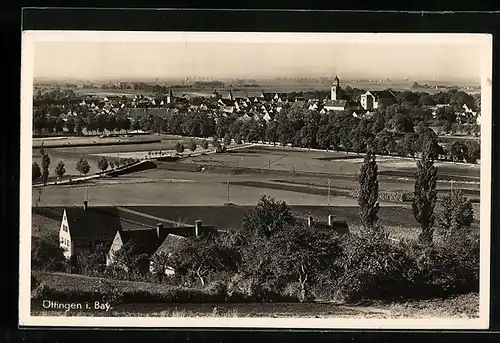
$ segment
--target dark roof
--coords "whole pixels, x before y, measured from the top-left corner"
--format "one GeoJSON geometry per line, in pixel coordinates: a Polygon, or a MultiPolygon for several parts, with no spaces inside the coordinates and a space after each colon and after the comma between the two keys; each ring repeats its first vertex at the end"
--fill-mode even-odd
{"type": "Polygon", "coordinates": [[[393,93],[389,90],[383,90],[381,91],[369,91],[374,97],[378,99],[383,98],[393,98],[395,97],[393,93]]]}
{"type": "Polygon", "coordinates": [[[155,254],[167,254],[177,247],[186,239],[185,237],[173,234],[168,234],[167,236],[155,252],[155,254]]]}
{"type": "Polygon", "coordinates": [[[235,102],[234,100],[226,99],[220,99],[218,100],[224,104],[224,105],[229,106],[234,106],[235,102]]]}
{"type": "Polygon", "coordinates": [[[345,107],[347,104],[347,100],[328,100],[327,102],[326,100],[325,106],[340,107],[345,107]]]}
{"type": "Polygon", "coordinates": [[[147,229],[143,230],[123,230],[119,232],[120,236],[124,245],[130,243],[134,245],[135,253],[145,253],[150,255],[154,253],[161,244],[168,234],[165,229],[160,231],[160,237],[158,237],[156,229],[147,229]]]}
{"type": "Polygon", "coordinates": [[[121,224],[118,211],[116,207],[102,207],[96,208],[88,207],[86,210],[82,207],[74,207],[65,208],[71,237],[74,238],[98,238],[112,240],[117,230],[121,230],[121,224]]]}

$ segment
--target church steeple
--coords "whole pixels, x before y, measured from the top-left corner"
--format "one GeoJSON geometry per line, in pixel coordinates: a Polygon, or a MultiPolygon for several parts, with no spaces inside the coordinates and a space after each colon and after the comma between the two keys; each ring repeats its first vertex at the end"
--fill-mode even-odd
{"type": "Polygon", "coordinates": [[[337,75],[336,76],[333,83],[335,85],[333,86],[340,87],[340,81],[337,75]]]}
{"type": "Polygon", "coordinates": [[[333,82],[333,84],[331,88],[331,100],[340,100],[341,96],[340,80],[339,80],[338,76],[336,76],[333,82]]]}

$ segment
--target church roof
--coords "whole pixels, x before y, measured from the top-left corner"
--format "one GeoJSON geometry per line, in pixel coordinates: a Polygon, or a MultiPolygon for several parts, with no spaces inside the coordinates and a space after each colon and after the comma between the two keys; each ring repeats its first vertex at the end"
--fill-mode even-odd
{"type": "Polygon", "coordinates": [[[347,104],[347,100],[327,100],[324,106],[327,107],[345,107],[347,104]]]}

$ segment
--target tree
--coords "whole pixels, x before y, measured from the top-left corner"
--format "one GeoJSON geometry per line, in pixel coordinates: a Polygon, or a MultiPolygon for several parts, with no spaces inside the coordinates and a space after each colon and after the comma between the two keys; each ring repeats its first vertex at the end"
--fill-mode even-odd
{"type": "Polygon", "coordinates": [[[201,145],[202,149],[206,149],[204,150],[208,149],[208,145],[209,145],[207,140],[206,139],[202,139],[204,140],[201,142],[201,145]]]}
{"type": "Polygon", "coordinates": [[[393,133],[385,129],[384,129],[377,134],[375,138],[375,144],[376,152],[379,154],[388,154],[394,152],[396,149],[396,142],[393,133]]]}
{"type": "Polygon", "coordinates": [[[189,144],[188,148],[193,152],[197,149],[197,147],[196,143],[194,139],[192,139],[189,144]]]}
{"type": "Polygon", "coordinates": [[[276,121],[272,121],[267,126],[265,132],[265,138],[267,142],[273,143],[273,145],[277,142],[279,138],[278,131],[278,126],[276,121]]]}
{"type": "Polygon", "coordinates": [[[119,130],[125,130],[127,133],[131,126],[131,122],[129,118],[122,115],[117,119],[117,128],[121,129],[119,130]]]}
{"type": "Polygon", "coordinates": [[[480,159],[480,146],[476,141],[472,141],[470,140],[465,143],[467,148],[467,162],[476,164],[478,159],[480,159]]]}
{"type": "Polygon", "coordinates": [[[73,133],[75,128],[75,120],[71,117],[66,120],[66,125],[65,125],[69,133],[73,133]]]}
{"type": "Polygon", "coordinates": [[[43,238],[37,238],[32,240],[31,251],[31,265],[32,269],[36,270],[47,271],[64,271],[65,261],[63,251],[60,247],[53,243],[43,238]]]}
{"type": "Polygon", "coordinates": [[[212,140],[212,146],[215,148],[218,142],[220,144],[217,138],[218,137],[213,137],[212,140]]]}
{"type": "Polygon", "coordinates": [[[48,180],[49,172],[49,168],[51,161],[50,157],[46,154],[43,154],[42,161],[42,178],[44,185],[46,185],[48,180]]]}
{"type": "Polygon", "coordinates": [[[437,177],[437,169],[434,165],[434,160],[432,157],[432,142],[428,142],[423,147],[421,160],[417,162],[417,169],[414,188],[414,196],[412,204],[412,208],[415,219],[421,225],[421,232],[418,238],[423,242],[428,243],[432,242],[433,236],[433,227],[435,219],[434,210],[437,198],[437,191],[436,187],[437,177]]]}
{"type": "Polygon", "coordinates": [[[223,142],[225,146],[229,146],[231,143],[231,138],[229,134],[226,134],[224,137],[223,142]]]}
{"type": "Polygon", "coordinates": [[[60,117],[56,120],[55,125],[55,129],[56,133],[62,133],[63,131],[64,124],[64,120],[60,117]]]}
{"type": "Polygon", "coordinates": [[[359,195],[358,200],[359,208],[359,212],[362,224],[367,231],[378,231],[378,214],[379,208],[378,193],[379,189],[378,178],[378,167],[376,162],[375,155],[372,151],[368,151],[365,156],[358,180],[359,184],[359,195]]]}
{"type": "Polygon", "coordinates": [[[82,175],[82,173],[86,176],[89,172],[91,168],[87,160],[88,159],[82,158],[77,162],[76,168],[78,172],[79,171],[82,175]]]}
{"type": "Polygon", "coordinates": [[[443,121],[441,129],[443,132],[444,133],[449,134],[447,133],[451,133],[453,127],[452,125],[453,123],[449,121],[443,121]]]}
{"type": "Polygon", "coordinates": [[[110,115],[106,117],[105,128],[109,131],[113,131],[117,129],[118,127],[118,123],[115,115],[110,115]]]}
{"type": "Polygon", "coordinates": [[[448,153],[451,160],[454,162],[467,160],[468,159],[468,155],[467,146],[464,144],[458,141],[454,141],[452,144],[448,153]]]}
{"type": "Polygon", "coordinates": [[[74,129],[77,134],[80,135],[82,134],[82,131],[85,126],[85,122],[84,121],[81,117],[77,117],[75,120],[75,125],[74,129]]]}
{"type": "Polygon", "coordinates": [[[182,241],[174,250],[169,258],[170,264],[179,274],[184,275],[193,276],[199,279],[202,287],[205,286],[207,276],[211,273],[230,272],[235,272],[238,268],[239,255],[238,251],[219,235],[204,235],[182,241]]]}
{"type": "Polygon", "coordinates": [[[390,124],[393,129],[398,132],[406,133],[413,132],[414,130],[414,126],[413,122],[408,114],[404,113],[396,113],[392,118],[390,121],[390,124]]]}
{"type": "Polygon", "coordinates": [[[418,138],[418,134],[414,133],[407,133],[400,142],[400,155],[403,156],[410,156],[415,159],[416,150],[416,146],[418,138]]]}
{"type": "Polygon", "coordinates": [[[295,218],[287,204],[283,201],[276,201],[272,198],[264,195],[259,200],[256,206],[251,213],[248,213],[244,215],[242,227],[245,232],[268,238],[272,236],[276,232],[287,227],[295,224],[295,218]]]}
{"type": "Polygon", "coordinates": [[[132,123],[132,130],[133,130],[137,131],[141,129],[141,124],[139,120],[134,120],[132,123]]]}
{"type": "Polygon", "coordinates": [[[474,217],[472,205],[471,201],[465,197],[460,189],[453,189],[449,195],[444,196],[441,202],[442,210],[438,216],[438,232],[446,238],[453,236],[463,237],[463,235],[468,234],[474,217]]]}
{"type": "Polygon", "coordinates": [[[269,253],[267,278],[282,283],[298,282],[300,288],[297,295],[301,302],[312,299],[309,284],[321,284],[323,279],[327,279],[335,275],[334,271],[332,267],[340,253],[339,239],[336,233],[332,230],[319,230],[299,225],[293,225],[285,230],[278,231],[270,240],[271,244],[268,250],[269,253]]]}
{"type": "Polygon", "coordinates": [[[32,164],[32,180],[38,180],[42,175],[40,167],[36,161],[35,160],[32,164]]]}
{"type": "Polygon", "coordinates": [[[57,165],[54,172],[59,179],[63,179],[62,178],[66,171],[65,169],[65,165],[63,161],[61,160],[60,160],[57,165]]]}
{"type": "Polygon", "coordinates": [[[47,133],[51,133],[54,131],[55,127],[56,120],[54,117],[50,116],[48,116],[45,121],[45,126],[44,126],[47,132],[47,133]]]}
{"type": "Polygon", "coordinates": [[[98,160],[97,165],[100,170],[104,172],[107,168],[108,170],[109,165],[108,161],[105,156],[103,156],[98,160]]]}
{"type": "Polygon", "coordinates": [[[417,131],[418,137],[416,144],[416,151],[420,152],[425,151],[430,159],[434,160],[444,153],[443,147],[439,145],[438,141],[438,137],[436,133],[432,129],[427,126],[423,124],[419,124],[417,127],[417,131]]]}
{"type": "Polygon", "coordinates": [[[96,128],[99,132],[103,132],[106,127],[107,123],[107,119],[106,115],[103,114],[99,114],[95,119],[96,119],[96,128]]]}
{"type": "Polygon", "coordinates": [[[184,146],[181,142],[177,142],[175,146],[175,149],[177,153],[182,154],[184,151],[184,146]]]}
{"type": "Polygon", "coordinates": [[[215,141],[214,143],[214,147],[217,153],[223,152],[225,150],[225,146],[223,149],[223,147],[219,141],[215,141]]]}
{"type": "Polygon", "coordinates": [[[99,126],[98,120],[94,117],[93,116],[89,116],[87,119],[86,124],[86,128],[87,132],[93,132],[97,130],[98,130],[99,126]]]}
{"type": "Polygon", "coordinates": [[[109,166],[112,170],[113,168],[114,170],[115,164],[113,160],[110,160],[109,162],[109,166]]]}

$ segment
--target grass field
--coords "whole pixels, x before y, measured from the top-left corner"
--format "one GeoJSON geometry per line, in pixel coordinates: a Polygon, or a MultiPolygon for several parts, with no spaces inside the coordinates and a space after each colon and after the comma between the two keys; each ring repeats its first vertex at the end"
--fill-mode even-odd
{"type": "MultiPolygon", "coordinates": [[[[216,155],[208,157],[202,156],[186,159],[181,163],[195,163],[216,167],[239,169],[243,171],[247,169],[313,173],[339,175],[357,175],[363,161],[363,154],[341,152],[311,151],[299,149],[264,146],[254,146],[223,154],[216,155]]],[[[377,161],[380,173],[384,173],[390,176],[392,172],[405,173],[407,177],[412,177],[416,170],[416,160],[409,158],[404,158],[389,156],[378,156],[377,161]]],[[[436,162],[439,177],[454,176],[478,181],[480,166],[462,163],[436,162]]]]}
{"type": "Polygon", "coordinates": [[[126,293],[143,292],[146,288],[149,293],[167,297],[162,302],[110,303],[111,307],[109,311],[96,310],[92,308],[92,302],[86,310],[87,302],[82,299],[71,302],[82,305],[82,310],[52,310],[44,309],[40,299],[32,299],[31,304],[31,314],[37,316],[103,316],[122,317],[126,316],[171,317],[286,317],[333,318],[426,318],[439,317],[472,318],[477,317],[479,305],[479,294],[467,294],[445,299],[437,299],[396,303],[374,302],[359,304],[337,304],[329,302],[297,303],[240,303],[202,302],[192,303],[173,300],[170,295],[175,292],[175,287],[158,284],[139,282],[122,281],[65,274],[41,274],[35,272],[40,281],[44,283],[46,287],[70,294],[88,294],[96,290],[105,289],[109,292],[109,285],[126,293]]]}

